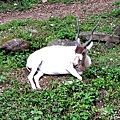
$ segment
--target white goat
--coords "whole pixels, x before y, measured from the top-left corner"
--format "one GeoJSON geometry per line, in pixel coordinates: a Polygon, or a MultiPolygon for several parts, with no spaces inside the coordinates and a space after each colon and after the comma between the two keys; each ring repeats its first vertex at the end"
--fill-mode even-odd
{"type": "Polygon", "coordinates": [[[41,89],[40,85],[39,84],[39,78],[43,76],[45,74],[53,75],[64,74],[71,74],[75,77],[80,80],[82,80],[82,78],[80,75],[83,73],[84,69],[85,68],[90,66],[91,64],[91,60],[89,56],[87,55],[87,51],[91,48],[93,44],[92,39],[93,33],[94,31],[97,27],[99,23],[99,21],[93,29],[90,37],[89,41],[88,41],[84,44],[83,45],[80,43],[80,39],[78,38],[80,33],[79,25],[78,24],[78,19],[77,21],[78,31],[76,35],[76,40],[77,46],[59,46],[57,45],[53,46],[45,47],[36,51],[29,56],[27,60],[26,68],[30,71],[30,75],[29,73],[28,78],[31,84],[33,90],[34,89],[38,88],[41,89]]]}

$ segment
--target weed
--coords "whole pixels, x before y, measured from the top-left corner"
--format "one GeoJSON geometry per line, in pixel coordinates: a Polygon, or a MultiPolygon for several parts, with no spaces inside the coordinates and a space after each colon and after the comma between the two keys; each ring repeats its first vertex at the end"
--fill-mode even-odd
{"type": "Polygon", "coordinates": [[[115,17],[119,17],[120,15],[120,9],[117,8],[113,10],[111,14],[111,16],[115,17]]]}
{"type": "Polygon", "coordinates": [[[1,4],[0,9],[1,12],[14,11],[19,11],[28,9],[33,8],[35,7],[31,4],[36,3],[41,3],[41,0],[35,1],[37,0],[28,0],[16,1],[18,0],[13,1],[9,0],[11,1],[9,3],[5,3],[2,1],[0,1],[1,4]]]}
{"type": "Polygon", "coordinates": [[[119,1],[115,1],[113,4],[113,5],[118,6],[120,6],[120,2],[119,1]]]}
{"type": "MultiPolygon", "coordinates": [[[[2,1],[0,1],[1,7],[0,5],[0,10],[1,12],[14,11],[21,11],[29,9],[33,9],[34,8],[34,4],[41,4],[42,2],[42,0],[24,0],[20,1],[14,0],[15,1],[11,0],[10,1],[9,3],[6,3],[2,1]]],[[[48,0],[49,3],[54,3],[61,2],[66,4],[70,4],[76,2],[83,2],[86,0],[48,0]]]]}
{"type": "Polygon", "coordinates": [[[4,73],[0,73],[2,74],[0,77],[0,83],[2,82],[6,82],[4,81],[8,78],[6,78],[6,73],[2,72],[4,73]]]}

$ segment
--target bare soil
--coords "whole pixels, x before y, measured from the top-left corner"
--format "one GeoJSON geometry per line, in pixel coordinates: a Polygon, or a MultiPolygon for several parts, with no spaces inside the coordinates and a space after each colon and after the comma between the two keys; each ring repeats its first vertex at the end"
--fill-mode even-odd
{"type": "Polygon", "coordinates": [[[85,2],[79,2],[72,4],[68,4],[68,5],[61,3],[52,4],[48,3],[41,4],[37,4],[33,5],[36,7],[34,9],[30,9],[30,10],[14,12],[15,11],[9,11],[5,13],[0,13],[0,24],[6,23],[12,21],[12,20],[23,19],[33,19],[38,20],[40,19],[45,20],[51,17],[61,17],[67,15],[81,16],[80,17],[81,21],[82,20],[87,16],[91,15],[96,15],[100,14],[109,10],[111,11],[114,8],[113,3],[116,0],[85,0],[85,2]]]}

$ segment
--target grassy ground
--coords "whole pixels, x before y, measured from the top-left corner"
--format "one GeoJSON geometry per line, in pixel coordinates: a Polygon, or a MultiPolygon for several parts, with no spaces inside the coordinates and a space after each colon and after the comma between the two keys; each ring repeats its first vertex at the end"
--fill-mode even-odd
{"type": "MultiPolygon", "coordinates": [[[[2,42],[12,38],[21,38],[27,40],[31,42],[31,48],[23,52],[7,52],[3,50],[0,51],[0,86],[4,91],[0,95],[0,119],[3,120],[9,119],[10,120],[16,119],[29,120],[39,120],[37,119],[46,120],[53,120],[58,119],[69,120],[90,120],[97,119],[101,120],[112,119],[119,119],[120,115],[120,96],[119,98],[120,88],[120,45],[117,45],[113,48],[108,48],[102,43],[95,43],[92,49],[89,53],[92,59],[93,63],[91,67],[83,74],[83,81],[77,83],[71,75],[66,77],[73,80],[73,84],[69,84],[65,85],[57,83],[57,78],[53,76],[54,81],[50,81],[50,88],[42,91],[31,91],[30,85],[23,79],[25,81],[20,81],[17,77],[12,74],[8,76],[8,71],[15,71],[18,69],[23,69],[25,65],[26,60],[30,53],[42,47],[46,46],[48,42],[56,38],[66,38],[73,41],[77,30],[75,26],[76,21],[75,17],[71,16],[66,16],[62,18],[51,18],[45,21],[39,20],[19,20],[8,23],[0,26],[0,42],[2,42]],[[37,30],[37,33],[33,33],[33,30],[37,30]]],[[[99,31],[109,33],[113,33],[114,30],[119,23],[119,12],[116,12],[117,10],[108,13],[102,14],[102,19],[100,24],[96,31],[99,31]]],[[[91,30],[98,20],[100,16],[90,16],[80,23],[81,31],[91,30]]]]}
{"type": "MultiPolygon", "coordinates": [[[[0,5],[1,3],[0,10],[0,11],[4,12],[9,11],[13,10],[11,11],[16,11],[30,9],[35,7],[34,4],[37,4],[35,3],[40,4],[42,3],[42,0],[28,0],[30,1],[26,0],[22,0],[20,1],[14,0],[10,0],[10,2],[6,2],[2,0],[0,0],[0,5]]],[[[83,2],[86,0],[48,0],[48,2],[53,4],[54,3],[58,3],[59,2],[63,3],[68,4],[76,2],[83,2]]]]}

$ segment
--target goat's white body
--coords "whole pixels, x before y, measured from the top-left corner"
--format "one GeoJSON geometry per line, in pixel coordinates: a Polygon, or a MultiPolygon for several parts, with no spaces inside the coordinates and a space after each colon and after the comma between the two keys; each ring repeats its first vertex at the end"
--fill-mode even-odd
{"type": "Polygon", "coordinates": [[[70,66],[74,62],[75,52],[74,53],[76,46],[48,46],[50,47],[45,47],[39,50],[38,50],[31,54],[27,60],[27,62],[26,67],[31,68],[32,68],[37,65],[38,67],[41,62],[42,62],[42,66],[41,64],[40,69],[44,74],[67,74],[70,72],[66,71],[66,67],[70,66]]]}
{"type": "MultiPolygon", "coordinates": [[[[55,75],[62,74],[71,74],[80,80],[82,80],[82,77],[78,73],[73,66],[73,64],[77,64],[78,63],[74,63],[75,56],[75,52],[76,46],[48,46],[50,47],[45,47],[41,49],[36,51],[29,56],[27,60],[26,68],[31,68],[31,71],[29,75],[28,74],[28,79],[29,79],[32,86],[32,89],[36,89],[37,86],[37,88],[41,89],[38,82],[39,78],[45,74],[55,75]],[[36,70],[37,72],[37,73],[35,76],[36,70]],[[34,81],[33,83],[33,79],[34,77],[34,81]],[[37,70],[38,68],[40,70],[37,70]],[[34,85],[36,84],[36,86],[34,85]],[[35,81],[35,84],[34,83],[35,81]]],[[[91,60],[88,55],[88,60],[86,60],[87,66],[90,66],[91,62],[91,60]]]]}

